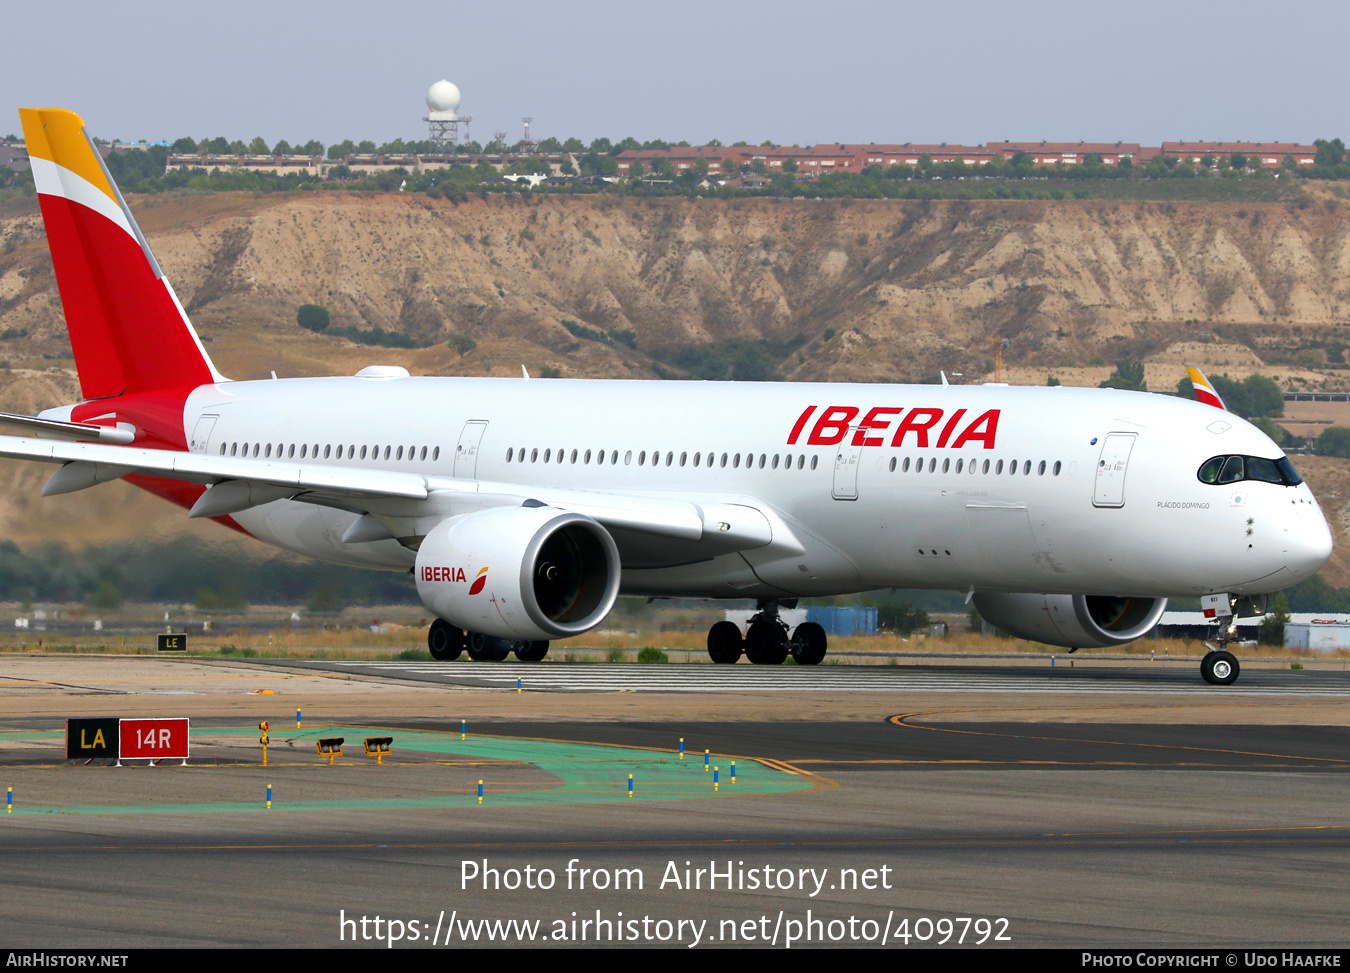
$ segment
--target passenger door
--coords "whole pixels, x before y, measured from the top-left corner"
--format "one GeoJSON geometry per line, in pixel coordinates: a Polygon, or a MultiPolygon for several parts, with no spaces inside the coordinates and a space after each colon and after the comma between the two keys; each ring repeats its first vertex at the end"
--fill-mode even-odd
{"type": "Polygon", "coordinates": [[[1112,433],[1107,435],[1103,444],[1096,473],[1093,502],[1097,507],[1123,507],[1125,503],[1125,482],[1129,458],[1136,439],[1136,433],[1112,433]]]}
{"type": "Polygon", "coordinates": [[[476,465],[481,442],[488,423],[484,421],[473,420],[465,423],[456,450],[453,475],[458,478],[476,479],[476,465]]]}

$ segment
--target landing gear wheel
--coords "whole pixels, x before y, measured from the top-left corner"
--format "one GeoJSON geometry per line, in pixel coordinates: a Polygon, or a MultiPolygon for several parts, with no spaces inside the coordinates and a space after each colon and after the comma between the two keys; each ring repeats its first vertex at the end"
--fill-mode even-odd
{"type": "Polygon", "coordinates": [[[1201,664],[1201,670],[1202,676],[1207,683],[1218,685],[1229,685],[1236,681],[1240,672],[1239,661],[1230,653],[1223,650],[1208,652],[1203,658],[1201,664]]]}
{"type": "Polygon", "coordinates": [[[474,632],[468,633],[466,649],[470,658],[475,661],[498,662],[504,660],[511,651],[517,645],[515,641],[474,632]]]}
{"type": "Polygon", "coordinates": [[[708,654],[714,663],[733,664],[739,660],[743,649],[743,640],[738,627],[732,622],[722,621],[715,624],[710,628],[707,639],[708,654]]]}
{"type": "Polygon", "coordinates": [[[823,660],[827,651],[827,636],[823,627],[816,623],[807,622],[799,625],[794,630],[790,645],[792,655],[796,665],[819,665],[823,660]]]}
{"type": "Polygon", "coordinates": [[[775,620],[754,621],[750,626],[745,641],[745,655],[752,664],[776,665],[782,664],[788,653],[787,631],[775,620]]]}
{"type": "Polygon", "coordinates": [[[519,647],[515,649],[515,655],[520,662],[538,662],[543,660],[549,650],[549,641],[531,641],[520,643],[519,647]]]}
{"type": "Polygon", "coordinates": [[[428,634],[428,648],[433,658],[440,661],[452,661],[459,658],[464,649],[466,636],[463,631],[443,620],[438,618],[431,624],[428,634]]]}

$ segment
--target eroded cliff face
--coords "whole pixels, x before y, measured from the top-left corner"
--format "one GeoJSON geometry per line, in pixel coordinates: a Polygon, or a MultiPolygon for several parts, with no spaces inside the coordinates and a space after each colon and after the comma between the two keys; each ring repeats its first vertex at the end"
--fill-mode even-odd
{"type": "MultiPolygon", "coordinates": [[[[781,365],[785,378],[863,381],[913,378],[939,369],[977,371],[989,357],[986,336],[1012,339],[1008,362],[1044,369],[1149,354],[1219,325],[1241,326],[1261,344],[1279,344],[1289,328],[1326,329],[1350,318],[1350,210],[1328,200],[1308,204],[1171,204],[1082,201],[796,201],[491,197],[458,204],[421,197],[320,195],[151,197],[132,202],[153,247],[201,331],[227,348],[215,349],[223,367],[236,352],[244,374],[267,374],[262,336],[284,347],[281,356],[309,374],[346,357],[342,339],[307,335],[294,324],[297,305],[311,301],[329,307],[334,325],[401,331],[422,342],[467,333],[484,349],[475,361],[435,350],[392,356],[429,370],[482,371],[498,356],[577,375],[651,376],[650,354],[664,348],[740,339],[805,340],[781,365]],[[636,348],[579,340],[560,323],[567,318],[594,329],[633,331],[636,348]]],[[[0,220],[0,325],[29,331],[31,348],[59,354],[63,328],[40,224],[32,205],[12,204],[0,220]]]]}

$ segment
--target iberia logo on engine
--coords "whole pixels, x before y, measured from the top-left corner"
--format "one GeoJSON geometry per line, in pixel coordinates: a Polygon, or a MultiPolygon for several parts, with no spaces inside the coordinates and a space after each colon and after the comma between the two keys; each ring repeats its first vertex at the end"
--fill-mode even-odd
{"type": "MultiPolygon", "coordinates": [[[[439,582],[466,583],[468,579],[465,569],[460,567],[424,565],[421,570],[421,580],[429,582],[439,582]]],[[[481,592],[485,586],[488,567],[483,567],[478,572],[469,590],[469,595],[475,595],[481,592]]]]}

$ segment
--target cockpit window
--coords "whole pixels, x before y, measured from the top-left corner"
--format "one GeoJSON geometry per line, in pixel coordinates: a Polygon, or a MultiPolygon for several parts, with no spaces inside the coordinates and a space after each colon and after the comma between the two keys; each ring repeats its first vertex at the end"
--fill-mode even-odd
{"type": "Polygon", "coordinates": [[[1244,462],[1241,456],[1231,456],[1226,459],[1218,480],[1219,484],[1226,484],[1241,481],[1244,477],[1244,462]]]}
{"type": "Polygon", "coordinates": [[[1230,455],[1211,457],[1197,470],[1197,477],[1202,483],[1224,485],[1247,480],[1251,480],[1289,486],[1296,486],[1304,481],[1285,455],[1273,460],[1260,457],[1230,455]]]}
{"type": "Polygon", "coordinates": [[[1254,457],[1247,461],[1247,479],[1278,484],[1283,484],[1283,478],[1273,461],[1254,457]]]}

